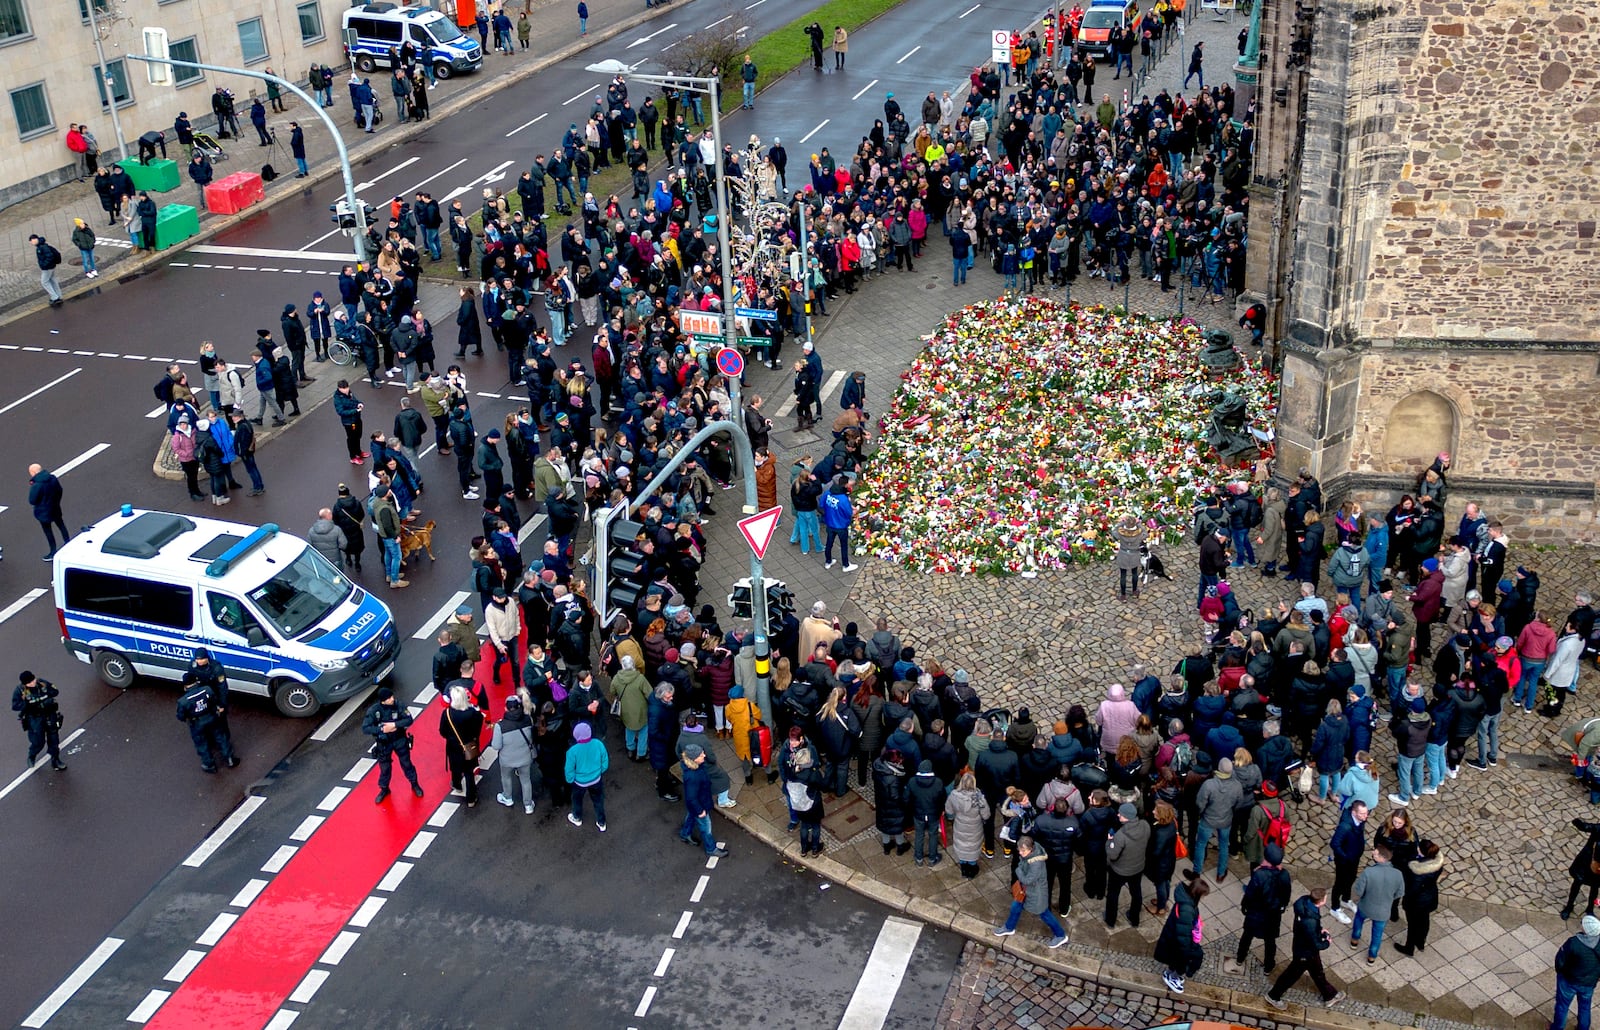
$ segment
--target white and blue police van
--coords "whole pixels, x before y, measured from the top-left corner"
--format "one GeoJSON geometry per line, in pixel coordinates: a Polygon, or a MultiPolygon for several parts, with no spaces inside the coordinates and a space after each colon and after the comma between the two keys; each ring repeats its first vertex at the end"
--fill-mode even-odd
{"type": "Polygon", "coordinates": [[[62,642],[73,658],[90,665],[109,686],[128,689],[139,675],[179,681],[202,646],[227,670],[231,690],[270,697],[284,716],[310,717],[325,704],[347,699],[391,675],[401,645],[391,610],[305,542],[269,524],[259,527],[170,513],[124,507],[59,547],[52,562],[54,595],[62,642]]]}
{"type": "MultiPolygon", "coordinates": [[[[455,74],[474,71],[481,67],[484,55],[480,43],[465,33],[445,15],[427,6],[407,6],[386,2],[374,2],[348,8],[341,17],[347,58],[361,73],[370,73],[377,67],[389,68],[394,62],[391,53],[410,41],[420,53],[427,47],[431,52],[430,62],[436,78],[447,79],[455,74]]],[[[379,90],[378,100],[382,101],[389,96],[388,90],[379,90]]]]}

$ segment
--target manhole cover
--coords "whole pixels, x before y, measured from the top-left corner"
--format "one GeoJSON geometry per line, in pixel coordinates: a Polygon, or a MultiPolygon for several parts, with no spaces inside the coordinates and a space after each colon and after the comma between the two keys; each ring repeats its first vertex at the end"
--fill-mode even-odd
{"type": "Polygon", "coordinates": [[[850,792],[844,798],[828,804],[821,824],[833,837],[842,842],[847,841],[874,824],[875,810],[857,794],[850,792]]]}
{"type": "Polygon", "coordinates": [[[1509,752],[1504,755],[1507,763],[1516,768],[1526,770],[1546,772],[1561,772],[1570,770],[1570,763],[1539,754],[1509,752]]]}
{"type": "Polygon", "coordinates": [[[940,284],[938,281],[931,281],[924,284],[923,289],[928,290],[933,290],[938,288],[940,284]]]}

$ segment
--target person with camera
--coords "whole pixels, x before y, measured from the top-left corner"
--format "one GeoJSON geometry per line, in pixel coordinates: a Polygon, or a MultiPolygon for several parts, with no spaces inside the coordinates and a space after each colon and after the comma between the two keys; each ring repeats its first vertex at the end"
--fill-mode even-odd
{"type": "Polygon", "coordinates": [[[57,699],[59,692],[50,681],[37,678],[31,671],[22,671],[19,677],[19,684],[14,691],[12,705],[29,740],[26,765],[30,768],[41,751],[48,751],[52,768],[59,771],[68,768],[60,757],[59,731],[63,723],[57,699]]]}

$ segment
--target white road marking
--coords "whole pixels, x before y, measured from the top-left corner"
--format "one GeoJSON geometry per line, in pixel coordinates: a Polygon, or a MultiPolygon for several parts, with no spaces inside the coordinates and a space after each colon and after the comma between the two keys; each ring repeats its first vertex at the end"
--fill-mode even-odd
{"type": "MultiPolygon", "coordinates": [[[[819,404],[826,399],[831,392],[842,382],[847,375],[846,370],[836,370],[827,381],[819,395],[819,404]]],[[[796,399],[792,396],[777,410],[777,417],[786,417],[797,405],[796,399]]]]}
{"type": "MultiPolygon", "coordinates": [[[[407,167],[421,159],[414,156],[402,162],[398,165],[368,180],[355,184],[355,192],[362,192],[389,176],[397,173],[407,167]]],[[[341,191],[340,197],[345,196],[341,191]]]]}
{"type": "Polygon", "coordinates": [[[803,144],[817,134],[824,127],[828,124],[831,119],[825,119],[801,139],[799,143],[803,144]]]}
{"type": "Polygon", "coordinates": [[[732,20],[733,15],[728,15],[704,27],[707,30],[711,29],[727,21],[732,20]]]}
{"type": "Polygon", "coordinates": [[[975,3],[974,5],[958,16],[958,19],[963,19],[978,9],[983,5],[980,3],[975,3]]]}
{"type": "Polygon", "coordinates": [[[717,866],[719,862],[719,856],[713,855],[707,857],[706,866],[707,870],[714,870],[717,866]]]}
{"type": "Polygon", "coordinates": [[[430,685],[424,687],[416,696],[412,702],[425,706],[432,703],[432,701],[439,697],[439,691],[434,686],[430,685]]]}
{"type": "Polygon", "coordinates": [[[428,447],[423,450],[419,453],[419,459],[425,457],[436,449],[437,444],[429,444],[428,447]]]}
{"type": "Polygon", "coordinates": [[[672,48],[683,40],[679,40],[668,44],[662,48],[660,52],[664,53],[672,48]]]}
{"type": "Polygon", "coordinates": [[[110,444],[102,442],[90,448],[81,454],[53,470],[58,477],[76,468],[109,448],[110,444]]]}
{"type": "Polygon", "coordinates": [[[207,952],[195,949],[190,949],[173,965],[162,979],[171,982],[182,983],[205,956],[207,952]]]}
{"type": "Polygon", "coordinates": [[[328,741],[353,713],[364,708],[376,685],[374,685],[348,699],[311,734],[311,739],[319,741],[328,741]]]}
{"type": "Polygon", "coordinates": [[[85,350],[76,350],[72,353],[77,356],[94,356],[96,352],[85,350]]]}
{"type": "MultiPolygon", "coordinates": [[[[32,766],[19,775],[2,790],[0,790],[0,800],[2,800],[16,789],[35,772],[45,766],[49,760],[48,753],[41,755],[32,766]]],[[[85,729],[81,727],[60,741],[60,751],[66,753],[69,744],[84,733],[85,729]]]]}
{"type": "Polygon", "coordinates": [[[0,409],[0,416],[8,412],[81,372],[82,368],[78,367],[38,388],[0,409]]]}
{"type": "Polygon", "coordinates": [[[217,944],[238,918],[237,914],[224,912],[218,915],[201,935],[196,939],[196,943],[205,947],[211,947],[217,944]]]}
{"type": "Polygon", "coordinates": [[[702,900],[705,890],[709,884],[710,880],[710,875],[700,875],[696,886],[691,894],[691,903],[698,903],[702,900]]]}
{"type": "Polygon", "coordinates": [[[262,1030],[288,1030],[298,1018],[299,1012],[287,1009],[280,1009],[262,1030]]]}
{"type": "Polygon", "coordinates": [[[327,970],[311,969],[287,999],[289,1003],[304,1004],[311,1002],[318,990],[331,975],[327,970]]]}
{"type": "Polygon", "coordinates": [[[852,97],[852,101],[858,100],[863,94],[869,90],[880,81],[876,78],[872,80],[852,97]]]}
{"type": "Polygon", "coordinates": [[[531,536],[533,532],[543,526],[546,521],[546,515],[540,514],[531,519],[524,524],[518,534],[517,539],[519,547],[525,544],[526,540],[531,536]]]}
{"type": "Polygon", "coordinates": [[[358,783],[376,764],[375,759],[363,756],[357,760],[349,771],[344,776],[344,781],[358,783]]]}
{"type": "Polygon", "coordinates": [[[839,1030],[879,1030],[884,1025],[922,930],[922,924],[896,917],[887,917],[884,922],[860,979],[839,1025],[839,1030]]]}
{"type": "Polygon", "coordinates": [[[437,834],[427,831],[420,831],[403,852],[403,857],[415,859],[421,859],[428,848],[437,838],[437,834]]]}
{"type": "Polygon", "coordinates": [[[921,49],[921,45],[917,45],[895,62],[897,66],[908,59],[921,49]]]}
{"type": "Polygon", "coordinates": [[[640,1002],[634,1013],[634,1017],[643,1017],[647,1014],[658,989],[653,985],[646,988],[640,1002]]]}
{"type": "Polygon", "coordinates": [[[671,948],[666,948],[653,973],[654,978],[660,978],[664,976],[669,965],[675,953],[675,949],[671,948]]]}
{"type": "Polygon", "coordinates": [[[26,1028],[43,1028],[50,1020],[125,942],[120,938],[106,937],[48,997],[26,1017],[20,1025],[26,1028]]]}
{"type": "Polygon", "coordinates": [[[125,1021],[137,1023],[146,1023],[154,1016],[161,1006],[170,996],[172,992],[155,989],[151,991],[129,1015],[125,1021]]]}
{"type": "Polygon", "coordinates": [[[48,352],[52,354],[64,355],[70,352],[64,348],[49,348],[48,352]]]}
{"type": "Polygon", "coordinates": [[[186,867],[199,868],[224,845],[227,841],[262,804],[267,800],[265,796],[252,795],[245,798],[241,803],[182,863],[186,867]]]}
{"type": "Polygon", "coordinates": [[[693,911],[685,910],[681,915],[676,927],[672,935],[673,939],[682,939],[692,919],[693,911]]]}
{"type": "Polygon", "coordinates": [[[756,0],[756,2],[751,4],[744,8],[746,11],[751,10],[764,4],[768,0],[756,0]]]}
{"type": "Polygon", "coordinates": [[[676,27],[678,23],[671,23],[648,35],[635,40],[627,45],[624,49],[630,49],[636,46],[641,45],[676,27]]]}
{"type": "Polygon", "coordinates": [[[412,639],[422,640],[431,638],[438,626],[451,616],[455,609],[468,600],[471,595],[466,591],[458,591],[450,598],[413,633],[412,639]]]}
{"type": "Polygon", "coordinates": [[[504,138],[509,138],[526,128],[530,127],[548,116],[548,112],[541,114],[527,122],[506,133],[504,138]]]}
{"type": "Polygon", "coordinates": [[[265,873],[274,874],[281,871],[295,855],[299,849],[293,845],[281,845],[270,859],[261,867],[260,871],[265,873]]]}
{"type": "Polygon", "coordinates": [[[374,896],[368,896],[349,921],[349,925],[364,928],[370,925],[388,899],[374,896]]]}
{"type": "Polygon", "coordinates": [[[321,811],[333,811],[351,792],[350,787],[336,786],[329,790],[317,807],[321,811]]]}
{"type": "Polygon", "coordinates": [[[317,961],[321,964],[335,966],[340,963],[354,944],[359,940],[360,934],[352,931],[341,931],[334,941],[317,961]]]}
{"type": "MultiPolygon", "coordinates": [[[[190,252],[212,254],[221,256],[328,261],[342,263],[351,263],[352,257],[351,253],[323,252],[236,247],[205,244],[190,247],[190,252]]],[[[252,271],[257,270],[255,266],[240,266],[238,270],[252,271]]]]}
{"type": "Polygon", "coordinates": [[[468,158],[463,158],[408,188],[400,194],[402,197],[408,194],[414,195],[421,187],[438,179],[466,162],[468,158]]]}
{"type": "Polygon", "coordinates": [[[0,623],[7,621],[34,601],[48,592],[46,588],[35,588],[0,611],[0,623]]]}
{"type": "Polygon", "coordinates": [[[497,393],[481,392],[477,392],[477,396],[490,399],[503,399],[502,395],[497,393]]]}
{"type": "Polygon", "coordinates": [[[149,412],[145,414],[144,418],[151,419],[158,418],[166,415],[168,411],[167,407],[163,404],[157,406],[149,412]]]}
{"type": "Polygon", "coordinates": [[[593,93],[601,88],[601,83],[596,83],[591,87],[562,102],[562,106],[567,106],[586,96],[593,95],[593,93]]]}
{"type": "Polygon", "coordinates": [[[248,908],[265,888],[268,884],[267,879],[253,878],[239,891],[229,903],[229,907],[248,908]]]}
{"type": "Polygon", "coordinates": [[[26,352],[43,353],[44,348],[36,346],[23,346],[22,350],[26,352]]]}
{"type": "Polygon", "coordinates": [[[428,819],[426,825],[436,828],[441,828],[445,826],[461,807],[460,803],[447,802],[440,805],[428,819]]]}
{"type": "MultiPolygon", "coordinates": [[[[262,270],[256,266],[237,266],[237,270],[252,272],[262,270]]],[[[269,271],[272,269],[264,269],[269,271]]]]}
{"type": "Polygon", "coordinates": [[[326,233],[302,247],[298,250],[308,250],[313,247],[332,236],[343,231],[337,228],[326,233]]]}
{"type": "Polygon", "coordinates": [[[310,815],[305,818],[290,835],[290,840],[303,841],[308,839],[320,826],[325,821],[325,817],[317,815],[310,815]]]}
{"type": "Polygon", "coordinates": [[[386,874],[377,886],[377,890],[391,893],[397,889],[414,866],[412,863],[396,862],[386,874]]]}

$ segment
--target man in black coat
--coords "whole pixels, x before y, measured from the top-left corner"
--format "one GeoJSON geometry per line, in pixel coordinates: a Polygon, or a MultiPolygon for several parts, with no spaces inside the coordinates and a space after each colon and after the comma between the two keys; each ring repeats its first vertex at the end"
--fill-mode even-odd
{"type": "Polygon", "coordinates": [[[1224,959],[1223,967],[1226,972],[1237,974],[1243,972],[1252,939],[1262,939],[1264,946],[1264,972],[1270,975],[1276,964],[1276,947],[1281,928],[1281,917],[1290,904],[1292,885],[1290,874],[1282,868],[1284,857],[1282,847],[1275,843],[1267,843],[1263,851],[1263,862],[1252,873],[1244,888],[1241,903],[1244,921],[1235,955],[1232,959],[1224,959]]]}
{"type": "Polygon", "coordinates": [[[1281,997],[1306,973],[1310,974],[1325,1004],[1330,1007],[1343,1000],[1344,994],[1338,991],[1329,983],[1323,970],[1321,952],[1331,947],[1331,939],[1321,924],[1321,910],[1327,901],[1327,888],[1318,886],[1295,901],[1291,962],[1264,997],[1273,1007],[1281,1010],[1288,1007],[1281,997]]]}
{"type": "Polygon", "coordinates": [[[987,750],[980,752],[974,763],[974,771],[978,787],[991,807],[991,815],[984,823],[984,839],[983,852],[986,857],[993,858],[995,841],[994,816],[1006,796],[1006,788],[1020,785],[1020,764],[1017,755],[1006,747],[1004,733],[996,732],[992,736],[987,750]]]}
{"type": "Polygon", "coordinates": [[[291,354],[291,368],[299,385],[305,385],[315,381],[306,375],[305,364],[305,352],[307,344],[307,333],[298,313],[295,305],[291,303],[284,306],[281,318],[281,328],[284,342],[291,354]]]}
{"type": "Polygon", "coordinates": [[[29,466],[30,483],[28,500],[32,508],[34,517],[39,523],[47,539],[49,549],[43,560],[50,561],[57,549],[53,528],[60,528],[63,544],[71,538],[65,524],[61,505],[63,493],[59,478],[39,464],[35,463],[29,466]]]}

